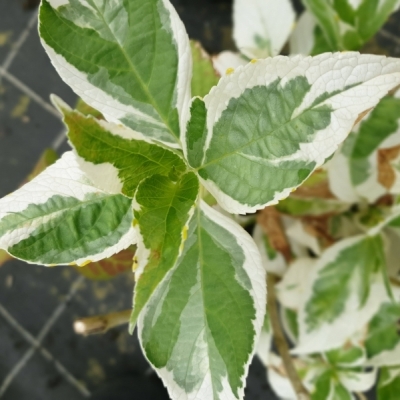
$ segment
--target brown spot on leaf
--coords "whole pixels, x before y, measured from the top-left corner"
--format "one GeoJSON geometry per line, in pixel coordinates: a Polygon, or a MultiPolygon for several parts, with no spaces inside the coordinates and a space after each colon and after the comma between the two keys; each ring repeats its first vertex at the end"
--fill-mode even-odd
{"type": "Polygon", "coordinates": [[[394,184],[396,179],[396,174],[394,169],[392,165],[392,161],[394,161],[400,154],[400,145],[398,146],[386,149],[382,149],[378,150],[378,182],[383,186],[389,190],[394,184]]]}
{"type": "Polygon", "coordinates": [[[280,215],[274,206],[269,206],[260,211],[257,215],[257,221],[267,236],[271,245],[274,249],[282,254],[287,262],[290,262],[293,258],[290,246],[283,228],[280,215]]]}

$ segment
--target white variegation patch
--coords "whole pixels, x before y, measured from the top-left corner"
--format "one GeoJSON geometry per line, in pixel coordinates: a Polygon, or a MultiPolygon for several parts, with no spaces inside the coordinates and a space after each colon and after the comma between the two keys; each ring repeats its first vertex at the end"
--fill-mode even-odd
{"type": "Polygon", "coordinates": [[[275,56],[280,53],[288,38],[294,26],[295,17],[295,13],[290,0],[235,0],[234,5],[234,39],[239,50],[245,55],[250,58],[262,58],[275,56]]]}
{"type": "Polygon", "coordinates": [[[398,343],[395,348],[390,350],[386,350],[380,353],[368,360],[366,364],[370,366],[376,367],[389,366],[393,367],[398,366],[400,357],[400,343],[398,343]]]}
{"type": "Polygon", "coordinates": [[[294,310],[298,310],[304,301],[307,283],[310,274],[316,261],[315,259],[307,258],[298,258],[290,265],[288,270],[281,281],[277,284],[276,288],[277,296],[281,304],[285,307],[294,310]]]}
{"type": "Polygon", "coordinates": [[[237,67],[242,66],[247,64],[247,62],[240,54],[229,51],[223,51],[217,55],[212,57],[213,66],[220,76],[223,76],[228,73],[232,73],[237,67]]]}
{"type": "Polygon", "coordinates": [[[360,372],[348,371],[338,371],[338,377],[340,381],[349,391],[354,392],[366,392],[370,390],[374,385],[376,381],[377,377],[378,370],[375,368],[369,371],[360,372]]]}
{"type": "Polygon", "coordinates": [[[312,13],[308,11],[304,11],[298,20],[296,26],[291,35],[289,43],[290,49],[290,54],[298,54],[309,55],[313,48],[315,43],[315,39],[314,32],[317,25],[317,22],[315,18],[312,13]]]}
{"type": "MultiPolygon", "coordinates": [[[[92,194],[104,195],[105,193],[95,186],[81,170],[74,154],[71,151],[64,154],[61,159],[47,169],[38,176],[21,188],[0,200],[0,221],[8,215],[21,212],[25,210],[31,205],[41,205],[47,202],[51,198],[55,196],[59,196],[67,198],[74,198],[84,202],[86,196],[92,194]]],[[[36,219],[22,228],[7,232],[0,237],[0,248],[6,250],[23,240],[29,238],[32,233],[43,224],[60,215],[60,211],[44,217],[36,219]]],[[[93,254],[74,260],[77,265],[83,265],[89,262],[95,262],[111,256],[127,248],[136,242],[136,233],[131,227],[126,234],[121,237],[118,243],[97,254],[93,254]]]]}

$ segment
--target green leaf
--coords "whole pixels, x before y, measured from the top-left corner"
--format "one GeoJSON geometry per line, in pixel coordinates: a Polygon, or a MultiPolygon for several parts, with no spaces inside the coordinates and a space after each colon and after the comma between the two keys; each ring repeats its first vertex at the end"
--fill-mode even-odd
{"type": "Polygon", "coordinates": [[[365,236],[361,235],[345,239],[328,248],[316,263],[313,272],[308,280],[304,303],[301,307],[299,316],[300,326],[300,337],[297,352],[301,353],[322,351],[334,349],[342,346],[364,325],[372,318],[384,301],[388,301],[391,295],[387,287],[386,262],[383,250],[383,244],[381,236],[365,236]]]}
{"type": "Polygon", "coordinates": [[[307,8],[314,16],[323,32],[325,40],[329,46],[331,51],[343,50],[344,48],[343,39],[341,35],[338,20],[338,15],[334,7],[332,0],[303,0],[304,4],[307,8]]]}
{"type": "MultiPolygon", "coordinates": [[[[355,2],[351,0],[304,0],[304,4],[316,19],[319,27],[323,34],[324,40],[329,46],[329,51],[346,50],[358,50],[370,39],[375,35],[393,12],[397,10],[400,4],[399,0],[361,0],[355,2]]],[[[311,54],[318,54],[316,51],[311,54]]]]}
{"type": "Polygon", "coordinates": [[[54,65],[61,76],[86,103],[98,110],[110,121],[117,121],[153,139],[167,143],[172,146],[179,147],[180,127],[183,112],[190,102],[191,58],[188,38],[183,25],[172,5],[166,0],[120,0],[100,2],[92,0],[43,0],[40,10],[40,22],[39,29],[42,42],[54,65]]]}
{"type": "Polygon", "coordinates": [[[166,275],[174,266],[181,251],[181,247],[187,236],[188,224],[192,214],[199,191],[199,183],[195,174],[190,172],[175,182],[164,176],[155,175],[143,181],[140,185],[135,197],[136,204],[134,213],[135,223],[139,231],[139,237],[137,257],[139,263],[136,273],[137,284],[135,288],[134,305],[131,321],[131,329],[132,331],[140,313],[166,275]]]}
{"type": "Polygon", "coordinates": [[[400,345],[399,329],[398,325],[400,318],[400,305],[395,303],[386,303],[381,306],[379,310],[370,322],[368,328],[368,334],[365,343],[368,358],[372,359],[371,363],[376,364],[385,365],[385,357],[387,365],[391,365],[394,359],[398,360],[400,345]],[[395,353],[388,357],[389,352],[393,353],[392,350],[395,353]]]}
{"type": "Polygon", "coordinates": [[[346,137],[361,113],[375,106],[388,90],[400,84],[400,62],[382,57],[360,55],[356,52],[330,55],[325,54],[311,59],[300,56],[290,58],[278,57],[255,61],[222,78],[214,89],[204,99],[204,105],[199,98],[192,106],[192,115],[183,145],[190,165],[196,169],[204,185],[225,209],[232,213],[249,213],[275,203],[286,197],[333,154],[337,147],[346,137]],[[374,95],[364,96],[367,87],[374,87],[374,95]]]}
{"type": "Polygon", "coordinates": [[[271,57],[278,55],[284,46],[293,28],[295,19],[295,12],[290,0],[255,0],[250,3],[246,0],[235,0],[233,17],[234,21],[234,30],[233,34],[237,47],[241,53],[251,59],[271,57]]]}
{"type": "Polygon", "coordinates": [[[79,98],[75,106],[76,111],[86,116],[92,116],[98,119],[104,119],[104,116],[97,110],[90,106],[81,99],[79,98]]]}
{"type": "Polygon", "coordinates": [[[335,199],[311,198],[299,197],[295,196],[291,196],[286,199],[282,200],[277,206],[278,211],[282,213],[294,216],[319,216],[329,214],[338,214],[347,211],[350,207],[349,203],[344,203],[335,199]]]}
{"type": "Polygon", "coordinates": [[[329,351],[325,355],[330,364],[334,365],[338,367],[344,367],[349,368],[361,365],[365,362],[366,356],[365,348],[359,345],[355,345],[347,343],[346,345],[340,348],[329,351]]]}
{"type": "Polygon", "coordinates": [[[132,223],[132,211],[131,200],[121,195],[110,194],[100,190],[82,173],[72,152],[67,152],[61,159],[19,190],[0,200],[0,247],[15,257],[33,263],[48,265],[73,263],[80,266],[106,258],[132,245],[136,241],[132,223]]]}
{"type": "Polygon", "coordinates": [[[400,390],[400,368],[381,368],[380,378],[378,384],[377,394],[378,396],[378,400],[397,400],[399,396],[400,390]]]}
{"type": "Polygon", "coordinates": [[[167,386],[171,398],[200,399],[216,400],[223,399],[242,399],[247,371],[264,321],[265,307],[265,275],[256,246],[249,235],[232,220],[223,216],[203,203],[196,210],[189,226],[188,237],[178,260],[173,268],[156,291],[141,315],[138,322],[139,334],[145,354],[167,386]]]}
{"type": "Polygon", "coordinates": [[[329,171],[331,188],[336,196],[346,201],[356,201],[360,198],[365,198],[368,202],[373,203],[380,197],[388,193],[395,194],[400,193],[400,171],[395,166],[400,154],[400,91],[396,97],[390,96],[383,98],[377,106],[352,134],[346,141],[341,151],[337,153],[329,165],[329,171]]]}
{"type": "Polygon", "coordinates": [[[199,42],[195,41],[190,41],[190,43],[193,61],[193,74],[191,84],[191,88],[192,96],[198,96],[203,97],[208,94],[212,87],[216,85],[219,81],[219,77],[217,73],[214,68],[211,58],[203,48],[199,42]]]}
{"type": "Polygon", "coordinates": [[[186,167],[184,162],[178,154],[164,147],[149,142],[129,129],[90,117],[85,116],[68,108],[65,104],[57,99],[57,105],[63,114],[63,119],[68,129],[68,136],[77,153],[81,159],[80,165],[83,170],[97,186],[111,193],[122,193],[127,196],[133,198],[138,185],[142,180],[155,174],[167,175],[174,174],[179,174],[185,171],[186,167]]]}

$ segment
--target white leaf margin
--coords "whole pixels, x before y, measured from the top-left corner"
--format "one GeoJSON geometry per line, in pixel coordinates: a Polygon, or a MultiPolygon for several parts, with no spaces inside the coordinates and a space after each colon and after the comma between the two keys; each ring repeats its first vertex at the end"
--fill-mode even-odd
{"type": "MultiPolygon", "coordinates": [[[[82,201],[89,194],[104,193],[95,186],[93,184],[81,170],[75,156],[72,151],[65,153],[56,163],[49,167],[38,176],[21,188],[5,197],[0,200],[0,220],[10,214],[24,211],[30,205],[40,205],[45,203],[52,197],[56,195],[64,197],[72,197],[82,201]]],[[[95,262],[110,257],[136,243],[136,233],[132,226],[127,233],[114,245],[99,253],[78,259],[75,262],[78,266],[85,265],[89,262],[95,262]]],[[[7,233],[0,238],[0,248],[6,250],[21,241],[30,237],[30,234],[36,230],[43,223],[49,221],[52,217],[48,217],[30,224],[30,225],[7,233]]]]}

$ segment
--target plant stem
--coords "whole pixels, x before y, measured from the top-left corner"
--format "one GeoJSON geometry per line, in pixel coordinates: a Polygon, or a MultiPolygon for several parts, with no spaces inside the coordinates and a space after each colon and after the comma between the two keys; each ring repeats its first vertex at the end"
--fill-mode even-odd
{"type": "Polygon", "coordinates": [[[360,400],[367,400],[366,396],[362,393],[360,392],[356,392],[356,394],[359,399],[360,400]]]}
{"type": "Polygon", "coordinates": [[[105,333],[110,329],[121,325],[128,324],[130,319],[131,310],[126,310],[124,311],[116,312],[105,315],[96,316],[77,320],[74,323],[74,329],[77,334],[81,334],[85,336],[93,334],[101,334],[105,333]]]}
{"type": "Polygon", "coordinates": [[[282,359],[285,370],[293,388],[299,400],[309,400],[310,398],[307,390],[304,386],[294,366],[292,358],[289,351],[289,346],[284,335],[280,322],[275,292],[275,285],[276,281],[274,276],[271,274],[267,274],[267,306],[274,336],[274,340],[279,353],[282,359]]]}

